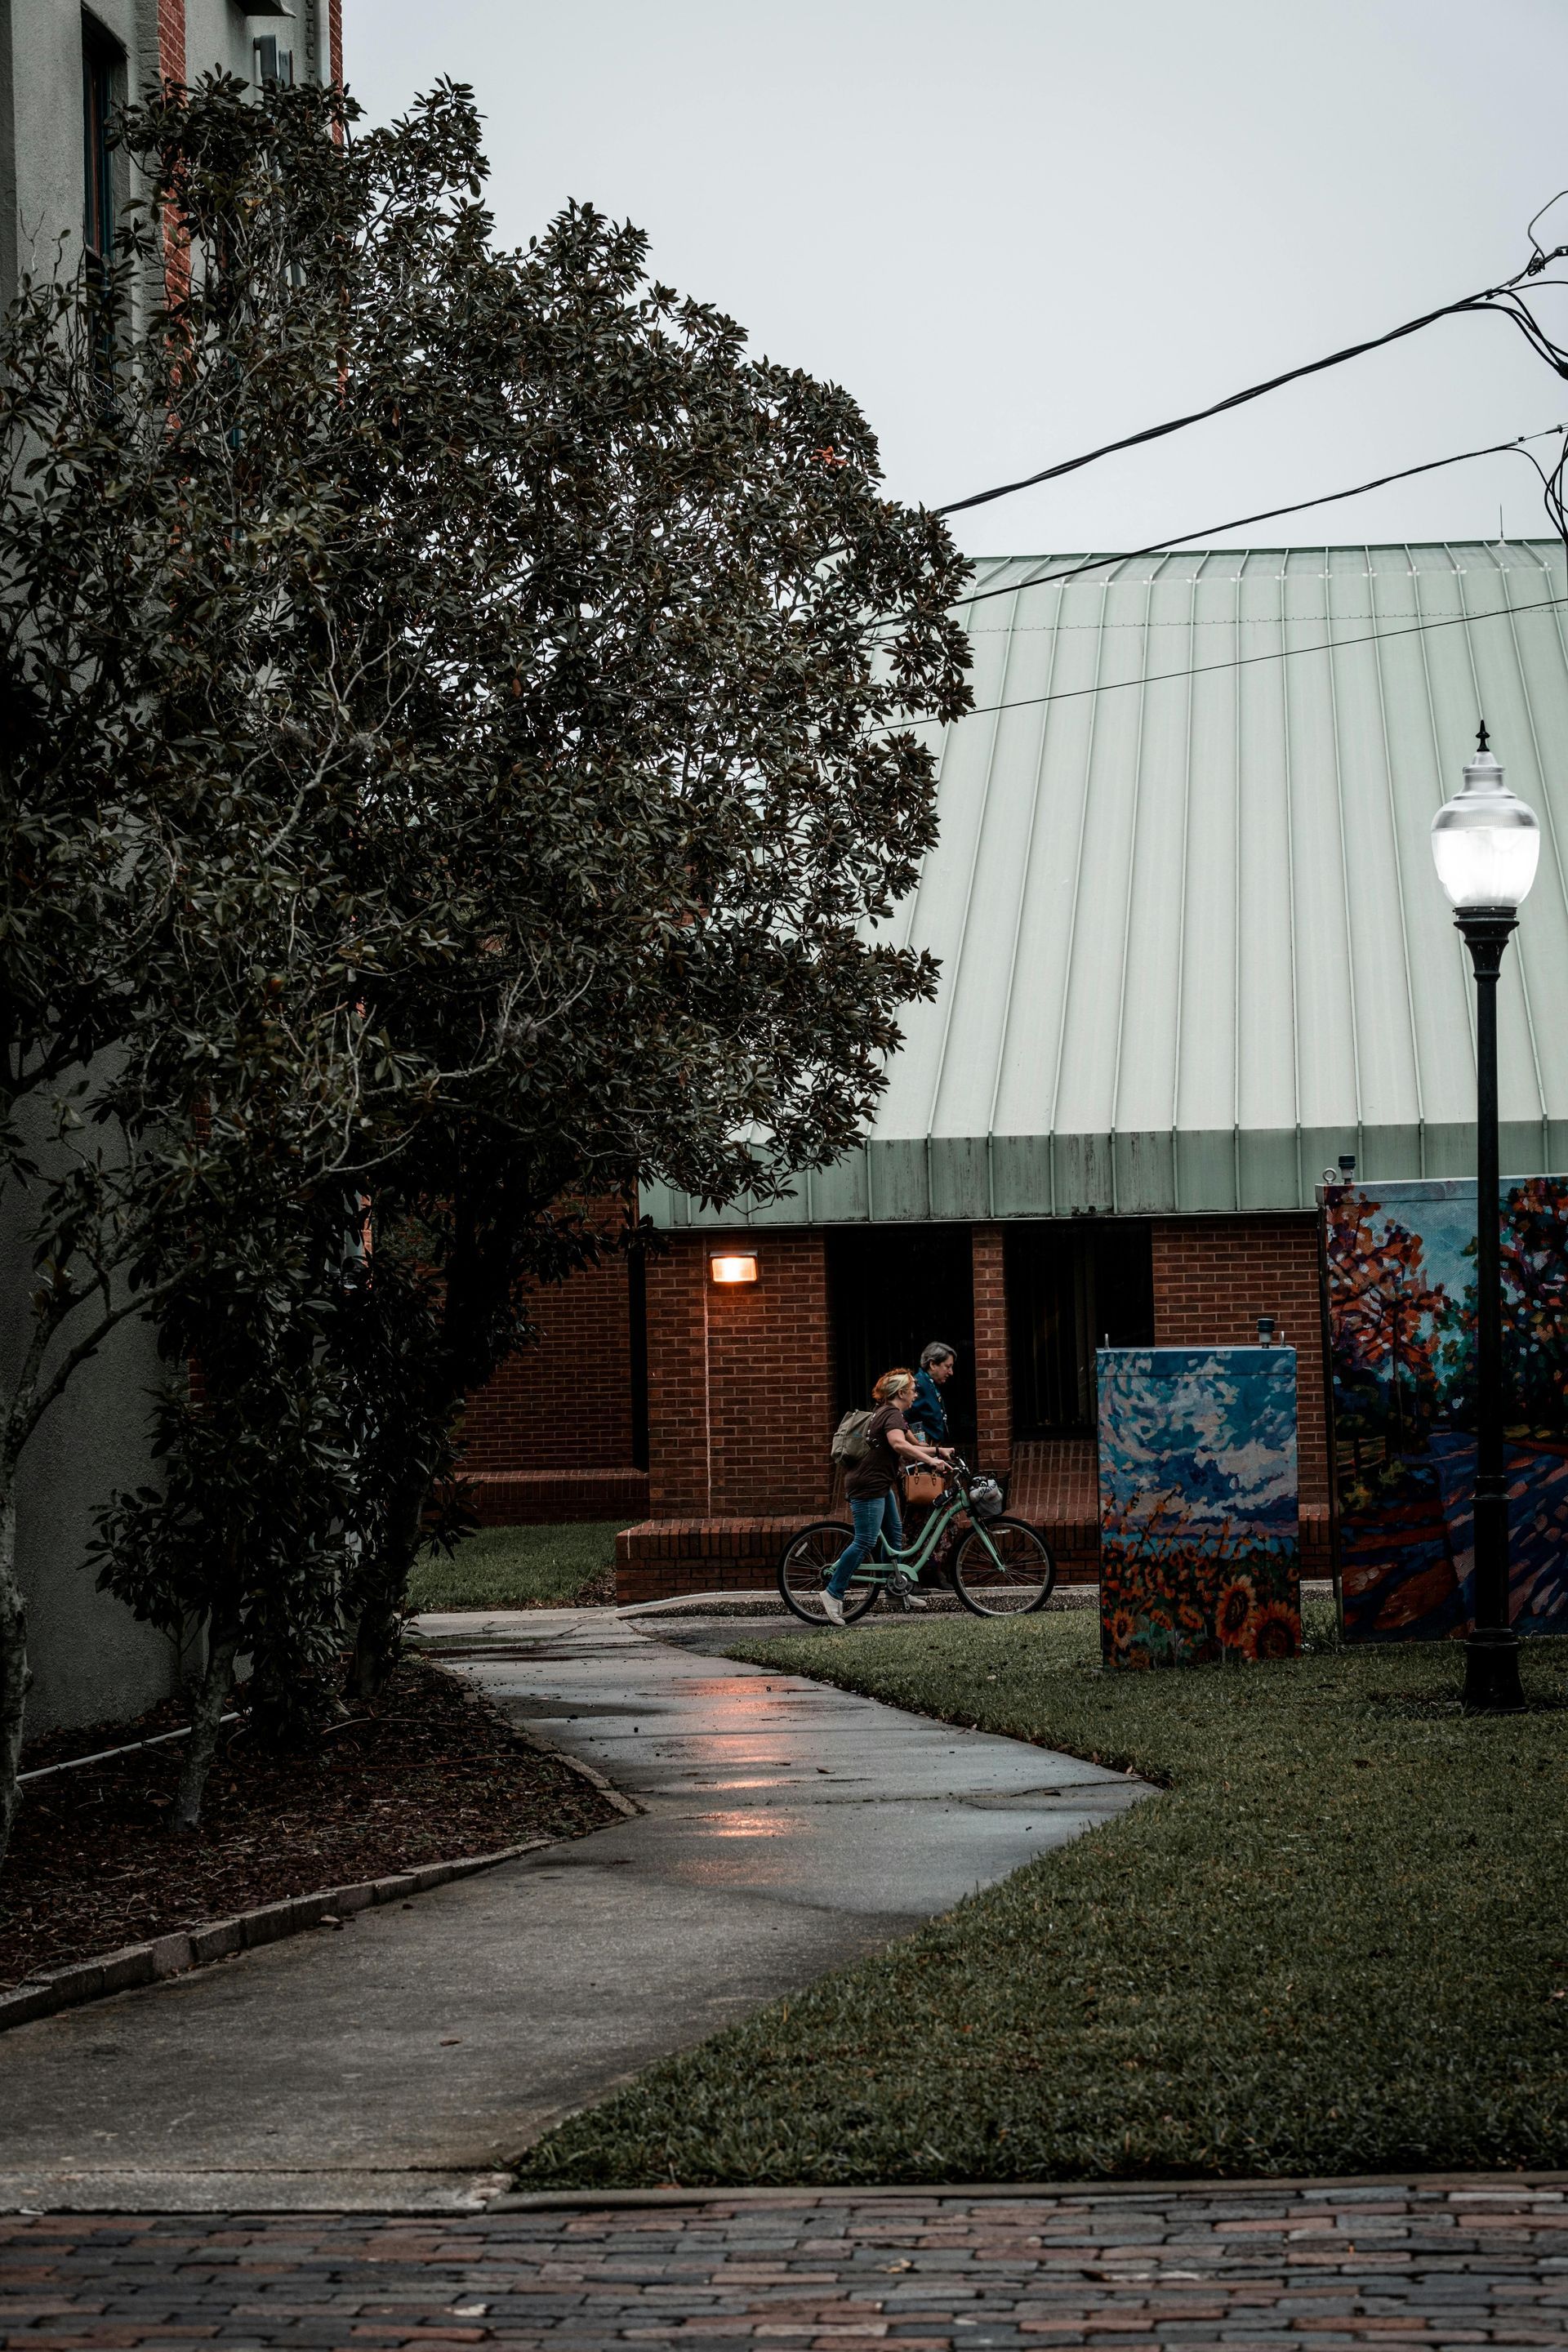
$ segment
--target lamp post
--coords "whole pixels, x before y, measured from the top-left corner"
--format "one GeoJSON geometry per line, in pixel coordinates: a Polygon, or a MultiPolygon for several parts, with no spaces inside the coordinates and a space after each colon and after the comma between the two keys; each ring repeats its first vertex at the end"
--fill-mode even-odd
{"type": "Polygon", "coordinates": [[[1431,834],[1435,866],[1471,957],[1477,985],[1477,1458],[1473,1508],[1473,1621],[1467,1645],[1464,1698],[1467,1707],[1492,1711],[1521,1707],[1518,1639],[1509,1624],[1510,1544],[1503,1433],[1497,1045],[1497,990],[1503,955],[1535,875],[1540,845],[1539,823],[1531,809],[1508,789],[1483,723],[1461,789],[1436,814],[1431,834]]]}

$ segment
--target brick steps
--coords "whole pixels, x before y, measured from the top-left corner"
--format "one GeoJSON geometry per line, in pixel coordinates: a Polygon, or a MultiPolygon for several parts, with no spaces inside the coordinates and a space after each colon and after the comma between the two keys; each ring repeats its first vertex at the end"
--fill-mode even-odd
{"type": "Polygon", "coordinates": [[[1050,1544],[1057,1561],[1058,1580],[1065,1584],[1097,1583],[1099,1576],[1098,1478],[1096,1444],[1092,1439],[1016,1442],[1007,1496],[1008,1513],[1039,1528],[1050,1544]]]}

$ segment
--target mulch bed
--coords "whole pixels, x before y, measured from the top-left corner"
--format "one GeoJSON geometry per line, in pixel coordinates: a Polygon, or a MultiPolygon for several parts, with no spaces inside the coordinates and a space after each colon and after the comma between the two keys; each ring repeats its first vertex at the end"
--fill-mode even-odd
{"type": "MultiPolygon", "coordinates": [[[[31,1974],[271,1902],[439,1861],[488,1853],[536,1837],[574,1838],[619,1817],[599,1791],[560,1761],[530,1748],[499,1711],[457,1677],[419,1661],[405,1661],[374,1713],[362,1706],[312,1753],[269,1758],[255,1749],[244,1721],[229,1727],[208,1783],[203,1829],[176,1836],[166,1828],[184,1744],[178,1740],[27,1784],[0,1886],[0,1990],[31,1974]]],[[[23,1769],[124,1743],[180,1723],[181,1710],[170,1704],[135,1724],[56,1734],[28,1746],[23,1769]]]]}

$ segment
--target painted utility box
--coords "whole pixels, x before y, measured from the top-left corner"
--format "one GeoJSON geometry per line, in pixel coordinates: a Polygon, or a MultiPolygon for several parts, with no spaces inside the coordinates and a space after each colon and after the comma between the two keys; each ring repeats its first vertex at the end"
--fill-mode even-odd
{"type": "MultiPolygon", "coordinates": [[[[1413,1180],[1328,1187],[1321,1198],[1342,1613],[1346,1641],[1440,1639],[1465,1633],[1471,1622],[1475,1466],[1476,1186],[1469,1181],[1413,1180]]],[[[1500,1192],[1504,1396],[1510,1538],[1510,1622],[1520,1634],[1568,1632],[1568,1179],[1550,1177],[1505,1181],[1500,1192]]]]}
{"type": "Polygon", "coordinates": [[[1294,1349],[1253,1347],[1104,1349],[1097,1354],[1102,1655],[1110,1666],[1190,1665],[1222,1658],[1276,1659],[1295,1655],[1300,1647],[1297,1448],[1297,1367],[1294,1349]]]}

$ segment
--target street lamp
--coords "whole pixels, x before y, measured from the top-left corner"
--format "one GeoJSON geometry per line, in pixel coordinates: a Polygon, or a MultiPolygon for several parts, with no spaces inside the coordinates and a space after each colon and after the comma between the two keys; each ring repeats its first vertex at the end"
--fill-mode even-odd
{"type": "Polygon", "coordinates": [[[1522,1706],[1518,1638],[1509,1626],[1510,1543],[1503,1432],[1497,1047],[1497,987],[1504,951],[1535,875],[1540,847],[1539,823],[1531,809],[1508,789],[1482,722],[1462,787],[1432,820],[1432,849],[1437,873],[1470,954],[1477,982],[1477,1458],[1473,1509],[1473,1628],[1467,1641],[1465,1706],[1488,1711],[1522,1706]]]}

